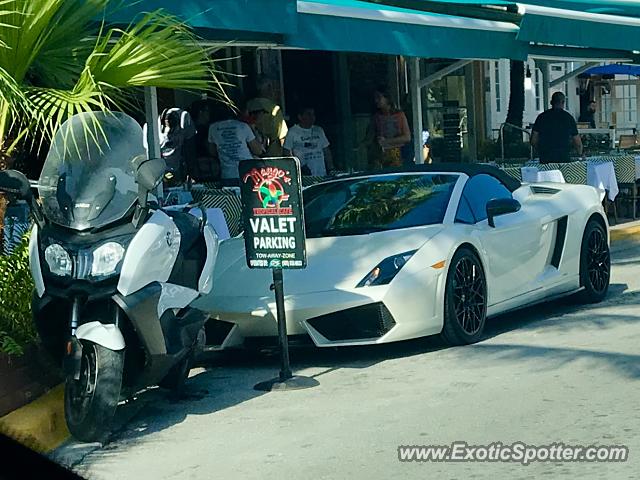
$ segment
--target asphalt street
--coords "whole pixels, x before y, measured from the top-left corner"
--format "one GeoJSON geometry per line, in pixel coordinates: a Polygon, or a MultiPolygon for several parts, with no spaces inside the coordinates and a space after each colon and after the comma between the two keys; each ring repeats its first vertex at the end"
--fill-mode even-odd
{"type": "Polygon", "coordinates": [[[253,390],[253,385],[277,374],[277,357],[264,354],[213,358],[203,367],[192,370],[188,385],[191,398],[173,401],[163,390],[150,390],[119,410],[120,428],[109,445],[101,448],[70,443],[56,452],[55,457],[90,479],[199,479],[222,478],[244,479],[299,478],[328,479],[428,478],[443,479],[520,479],[531,478],[636,479],[640,474],[640,404],[637,400],[640,381],[640,247],[624,244],[614,254],[612,285],[606,302],[586,307],[570,297],[489,320],[485,339],[472,347],[446,348],[433,338],[384,346],[337,350],[293,349],[292,358],[295,372],[317,378],[321,386],[303,391],[264,393],[253,390]],[[631,453],[626,463],[536,463],[527,466],[509,463],[401,463],[398,459],[398,445],[443,445],[462,440],[474,445],[521,441],[542,446],[561,441],[567,445],[627,445],[631,453]]]}

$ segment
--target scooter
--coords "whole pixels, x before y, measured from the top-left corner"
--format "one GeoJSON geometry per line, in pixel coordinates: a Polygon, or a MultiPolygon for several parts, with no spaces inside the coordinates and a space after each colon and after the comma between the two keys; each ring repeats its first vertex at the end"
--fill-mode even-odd
{"type": "Polygon", "coordinates": [[[62,365],[65,376],[65,418],[70,431],[77,440],[102,443],[108,436],[119,401],[146,387],[157,385],[175,390],[181,389],[202,339],[207,314],[191,306],[201,296],[211,292],[213,271],[218,249],[218,236],[207,220],[206,211],[188,206],[161,208],[152,194],[163,178],[165,164],[163,159],[147,159],[141,126],[125,114],[92,112],[73,116],[60,127],[54,138],[37,185],[39,200],[33,195],[28,179],[18,171],[0,171],[0,190],[28,201],[35,221],[31,232],[29,248],[31,273],[35,284],[32,306],[34,322],[43,345],[62,365]]]}

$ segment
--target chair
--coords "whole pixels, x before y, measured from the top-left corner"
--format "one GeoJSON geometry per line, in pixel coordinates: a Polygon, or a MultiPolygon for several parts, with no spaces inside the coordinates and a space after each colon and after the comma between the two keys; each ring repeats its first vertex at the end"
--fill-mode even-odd
{"type": "Polygon", "coordinates": [[[619,142],[619,149],[636,149],[640,148],[640,142],[637,135],[620,135],[619,142]]]}

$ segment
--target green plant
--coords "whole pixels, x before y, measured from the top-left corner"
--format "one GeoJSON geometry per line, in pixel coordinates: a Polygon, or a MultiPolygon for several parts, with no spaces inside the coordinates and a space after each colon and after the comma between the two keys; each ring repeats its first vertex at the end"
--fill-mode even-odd
{"type": "Polygon", "coordinates": [[[32,139],[50,138],[61,123],[76,113],[117,109],[127,105],[132,89],[151,86],[169,88],[211,91],[221,97],[225,97],[208,51],[199,44],[196,37],[182,21],[159,10],[144,14],[126,28],[110,26],[104,20],[120,2],[107,0],[0,0],[0,152],[11,155],[15,147],[30,133],[32,139]]]}
{"type": "Polygon", "coordinates": [[[28,233],[9,255],[0,255],[0,352],[12,355],[21,355],[26,347],[36,341],[37,335],[32,321],[31,308],[31,299],[34,286],[31,277],[29,267],[29,236],[28,233]]]}
{"type": "Polygon", "coordinates": [[[0,331],[0,353],[3,353],[14,356],[21,356],[24,354],[24,350],[22,346],[14,339],[5,332],[0,331]]]}

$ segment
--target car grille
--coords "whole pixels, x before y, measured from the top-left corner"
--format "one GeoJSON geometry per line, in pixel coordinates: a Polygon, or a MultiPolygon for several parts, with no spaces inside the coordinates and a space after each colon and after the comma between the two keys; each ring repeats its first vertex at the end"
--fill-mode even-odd
{"type": "Polygon", "coordinates": [[[390,312],[383,303],[376,303],[358,307],[352,308],[313,318],[306,322],[326,338],[331,341],[358,340],[375,339],[381,337],[390,331],[396,324],[390,312]]]}

